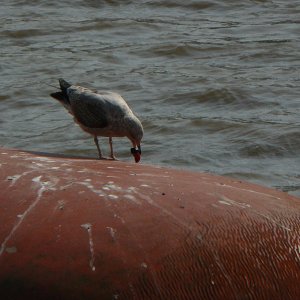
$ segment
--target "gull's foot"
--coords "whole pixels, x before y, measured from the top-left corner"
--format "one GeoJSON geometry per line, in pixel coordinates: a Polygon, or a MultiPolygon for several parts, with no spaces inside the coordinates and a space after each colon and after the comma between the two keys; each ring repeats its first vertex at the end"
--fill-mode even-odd
{"type": "Polygon", "coordinates": [[[99,155],[97,159],[100,160],[108,160],[109,158],[102,156],[100,157],[99,155]]]}
{"type": "Polygon", "coordinates": [[[118,161],[118,160],[115,156],[111,157],[106,157],[102,156],[97,158],[99,160],[113,160],[118,161]]]}

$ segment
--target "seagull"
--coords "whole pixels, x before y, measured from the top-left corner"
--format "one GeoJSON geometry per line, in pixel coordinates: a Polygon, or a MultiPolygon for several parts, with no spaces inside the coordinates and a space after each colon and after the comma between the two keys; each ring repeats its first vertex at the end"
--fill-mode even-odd
{"type": "Polygon", "coordinates": [[[59,101],[68,111],[74,118],[74,121],[86,132],[92,135],[98,151],[99,159],[103,159],[102,153],[98,141],[98,136],[109,137],[110,153],[110,159],[116,160],[113,150],[112,137],[127,137],[132,144],[131,153],[134,157],[136,163],[140,162],[141,154],[141,142],[143,135],[143,128],[141,122],[134,114],[124,99],[118,93],[107,91],[94,91],[90,89],[76,85],[72,85],[63,79],[59,79],[60,91],[53,93],[49,95],[59,101]]]}

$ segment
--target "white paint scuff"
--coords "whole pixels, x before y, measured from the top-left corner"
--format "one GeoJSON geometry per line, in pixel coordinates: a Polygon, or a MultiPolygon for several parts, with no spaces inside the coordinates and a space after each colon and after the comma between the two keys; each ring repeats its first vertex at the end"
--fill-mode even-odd
{"type": "Polygon", "coordinates": [[[236,206],[242,208],[250,208],[251,206],[250,204],[239,202],[228,198],[223,195],[218,195],[220,199],[218,202],[221,204],[227,205],[230,206],[236,206]]]}
{"type": "Polygon", "coordinates": [[[7,176],[6,179],[7,180],[11,181],[11,184],[8,186],[10,187],[14,186],[17,181],[24,176],[25,176],[30,173],[33,172],[32,170],[30,171],[26,171],[21,174],[14,174],[16,175],[7,176]]]}
{"type": "Polygon", "coordinates": [[[226,205],[239,207],[244,209],[246,208],[250,209],[250,211],[266,219],[276,225],[287,231],[291,231],[291,229],[284,225],[276,221],[269,216],[262,213],[252,208],[250,204],[242,203],[243,202],[238,202],[234,200],[228,198],[223,195],[216,195],[220,197],[219,203],[222,204],[226,205]]]}
{"type": "Polygon", "coordinates": [[[87,230],[89,238],[89,242],[90,254],[91,256],[89,264],[92,271],[94,271],[96,270],[95,265],[95,257],[94,246],[92,234],[92,225],[89,223],[85,223],[87,224],[82,224],[81,227],[87,230]]]}
{"type": "Polygon", "coordinates": [[[222,183],[216,182],[215,184],[219,186],[223,186],[222,187],[234,189],[247,192],[256,194],[265,196],[269,198],[274,198],[280,200],[281,200],[281,198],[276,196],[271,195],[266,193],[256,191],[249,189],[247,189],[243,188],[230,185],[229,185],[222,183]]]}
{"type": "Polygon", "coordinates": [[[46,157],[42,157],[42,156],[40,157],[33,157],[25,158],[25,160],[30,161],[36,161],[45,162],[52,163],[56,163],[58,162],[54,160],[46,157]]]}
{"type": "Polygon", "coordinates": [[[42,194],[47,190],[52,189],[54,185],[51,182],[47,181],[41,181],[42,176],[38,176],[34,178],[31,180],[39,186],[37,193],[37,197],[35,199],[23,213],[18,215],[18,220],[8,235],[4,240],[1,245],[0,250],[0,256],[2,255],[6,247],[7,242],[8,242],[27,216],[36,206],[42,197],[42,194]]]}
{"type": "Polygon", "coordinates": [[[84,181],[82,182],[77,182],[77,184],[80,184],[86,187],[91,191],[101,197],[103,197],[107,195],[101,190],[103,189],[97,189],[92,185],[90,181],[84,181]]]}
{"type": "Polygon", "coordinates": [[[108,230],[110,234],[110,235],[115,242],[116,239],[116,230],[114,228],[110,227],[106,227],[108,230]]]}

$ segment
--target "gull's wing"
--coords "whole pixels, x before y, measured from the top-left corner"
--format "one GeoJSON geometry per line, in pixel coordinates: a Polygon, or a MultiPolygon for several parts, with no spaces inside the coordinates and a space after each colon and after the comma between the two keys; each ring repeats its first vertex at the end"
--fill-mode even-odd
{"type": "Polygon", "coordinates": [[[83,125],[89,128],[103,128],[108,127],[110,123],[118,120],[124,117],[126,111],[123,98],[117,94],[111,93],[105,93],[101,94],[95,93],[90,90],[81,87],[75,86],[71,86],[67,91],[72,111],[75,118],[83,125]]]}

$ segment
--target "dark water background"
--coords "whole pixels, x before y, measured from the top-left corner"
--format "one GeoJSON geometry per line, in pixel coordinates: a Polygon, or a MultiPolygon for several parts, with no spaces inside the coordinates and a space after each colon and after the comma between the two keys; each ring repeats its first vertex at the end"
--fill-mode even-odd
{"type": "MultiPolygon", "coordinates": [[[[187,1],[112,1],[80,0],[58,1],[2,0],[0,14],[0,69],[1,73],[0,90],[0,145],[15,148],[96,157],[97,153],[92,138],[80,130],[62,107],[48,96],[54,89],[46,84],[57,85],[57,78],[62,77],[69,81],[93,88],[114,90],[120,93],[139,116],[144,125],[143,162],[226,175],[278,188],[300,196],[300,6],[298,0],[272,1],[229,0],[187,1]]],[[[116,155],[123,160],[132,160],[129,153],[130,143],[125,139],[115,139],[116,155]]],[[[102,139],[103,150],[108,153],[108,142],[102,139]]]]}

